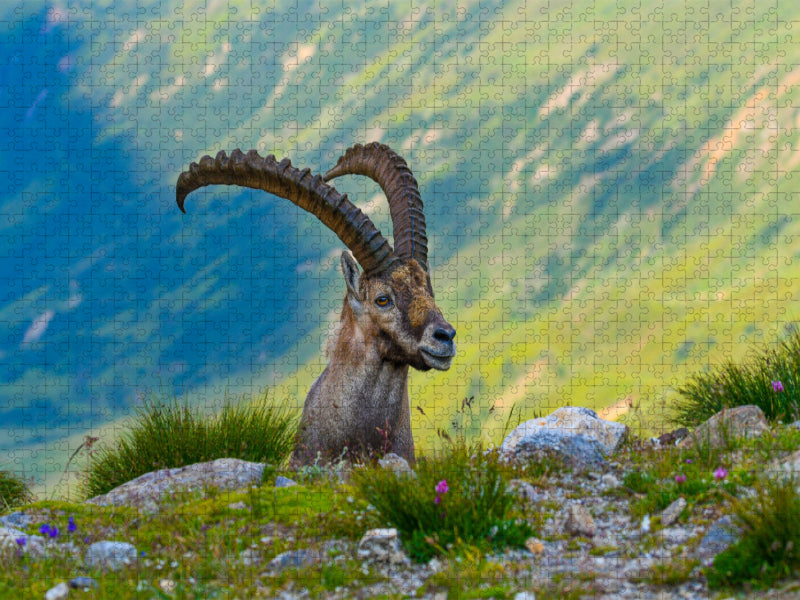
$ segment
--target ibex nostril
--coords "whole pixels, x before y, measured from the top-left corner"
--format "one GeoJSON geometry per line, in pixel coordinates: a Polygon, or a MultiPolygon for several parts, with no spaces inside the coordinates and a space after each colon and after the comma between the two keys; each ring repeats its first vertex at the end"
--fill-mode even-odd
{"type": "Polygon", "coordinates": [[[434,331],[433,336],[436,340],[443,342],[451,342],[455,336],[455,330],[451,327],[448,329],[442,328],[438,328],[434,331]]]}

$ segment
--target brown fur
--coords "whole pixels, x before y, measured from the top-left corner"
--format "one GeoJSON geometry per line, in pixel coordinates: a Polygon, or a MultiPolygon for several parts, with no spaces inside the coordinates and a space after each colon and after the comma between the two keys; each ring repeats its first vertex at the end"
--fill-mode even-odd
{"type": "Polygon", "coordinates": [[[346,448],[353,454],[393,451],[411,461],[415,458],[407,386],[409,366],[422,370],[448,368],[456,349],[451,339],[456,333],[445,320],[433,299],[427,274],[414,259],[401,262],[388,272],[375,276],[360,276],[354,262],[348,255],[342,259],[342,268],[348,288],[339,327],[329,345],[329,364],[312,386],[306,399],[292,462],[296,465],[313,462],[318,453],[325,459],[336,457],[346,448]],[[380,295],[391,298],[391,306],[382,309],[374,302],[380,295]]]}

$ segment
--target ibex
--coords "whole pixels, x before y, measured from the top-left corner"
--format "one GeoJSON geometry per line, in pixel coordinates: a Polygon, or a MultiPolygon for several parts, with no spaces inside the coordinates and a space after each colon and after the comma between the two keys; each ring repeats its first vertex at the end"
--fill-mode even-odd
{"type": "Polygon", "coordinates": [[[340,455],[347,448],[354,453],[390,450],[413,462],[415,458],[407,383],[409,366],[424,371],[431,369],[448,370],[455,354],[454,331],[435,304],[429,272],[425,219],[418,185],[405,161],[386,145],[375,143],[350,147],[324,178],[293,167],[288,159],[277,162],[274,156],[260,157],[254,149],[245,154],[237,149],[229,157],[222,151],[214,159],[207,155],[179,176],[176,193],[178,205],[183,212],[187,194],[208,184],[231,184],[262,190],[289,200],[312,214],[336,234],[356,259],[344,250],[340,261],[346,287],[346,294],[338,328],[328,345],[329,364],[312,386],[304,403],[292,464],[301,465],[313,461],[319,453],[326,458],[340,455]],[[325,181],[345,174],[367,175],[380,185],[389,203],[395,246],[394,251],[369,218],[325,181]],[[355,260],[364,268],[361,274],[355,260]]]}

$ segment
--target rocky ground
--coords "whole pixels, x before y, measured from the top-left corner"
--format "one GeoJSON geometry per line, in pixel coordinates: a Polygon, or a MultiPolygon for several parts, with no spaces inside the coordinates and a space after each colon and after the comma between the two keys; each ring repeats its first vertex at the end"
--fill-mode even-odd
{"type": "MultiPolygon", "coordinates": [[[[264,522],[249,545],[226,560],[253,574],[255,595],[280,598],[341,598],[420,597],[441,600],[448,598],[600,598],[605,599],[800,598],[800,583],[785,582],[770,590],[708,591],[703,567],[740,537],[721,493],[716,501],[679,496],[663,510],[642,514],[633,509],[636,498],[646,495],[627,486],[628,474],[679,445],[692,446],[687,432],[676,432],[659,440],[624,442],[625,432],[615,424],[609,425],[584,409],[573,409],[573,415],[563,414],[507,438],[504,450],[510,460],[533,460],[546,444],[549,451],[560,448],[567,468],[538,470],[527,477],[523,468],[509,485],[535,532],[522,549],[507,550],[501,554],[439,557],[422,564],[412,562],[403,549],[395,530],[383,525],[354,538],[317,531],[309,534],[301,522],[264,522]],[[304,578],[334,572],[341,573],[323,586],[308,584],[304,578]],[[589,419],[581,425],[570,418],[589,419]]],[[[45,600],[102,596],[109,583],[96,573],[137,573],[146,583],[143,597],[206,597],[178,594],[193,578],[181,580],[180,555],[162,577],[152,571],[156,557],[143,552],[130,529],[126,530],[132,541],[119,541],[119,531],[94,532],[88,545],[52,538],[43,526],[68,509],[37,506],[0,517],[0,554],[8,567],[23,561],[47,560],[67,566],[49,571],[63,578],[31,589],[45,589],[45,600]]],[[[134,507],[144,519],[152,519],[165,500],[180,489],[193,502],[208,495],[210,481],[215,489],[237,490],[260,483],[264,466],[226,458],[214,462],[148,474],[90,502],[95,507],[134,507]]],[[[751,410],[729,421],[742,439],[777,435],[751,410]]],[[[777,473],[797,470],[800,454],[785,448],[775,453],[761,469],[777,473]]],[[[216,511],[255,511],[250,497],[241,494],[216,511]]],[[[290,477],[280,476],[272,484],[298,490],[298,494],[315,494],[313,484],[297,486],[290,477]]],[[[343,496],[350,493],[345,469],[336,474],[345,482],[332,484],[343,496]]],[[[396,457],[383,463],[388,468],[407,473],[408,465],[396,457]]],[[[734,448],[742,468],[752,468],[741,447],[734,448]]],[[[718,423],[711,423],[707,431],[718,431],[718,423]]],[[[356,504],[348,495],[342,504],[356,504]]]]}

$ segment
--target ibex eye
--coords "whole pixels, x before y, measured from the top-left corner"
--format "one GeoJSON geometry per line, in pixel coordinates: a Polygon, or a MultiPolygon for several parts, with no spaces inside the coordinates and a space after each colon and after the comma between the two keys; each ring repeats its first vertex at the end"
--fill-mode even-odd
{"type": "Polygon", "coordinates": [[[391,301],[389,297],[387,296],[380,296],[375,299],[375,303],[380,307],[386,307],[390,305],[391,301]]]}

